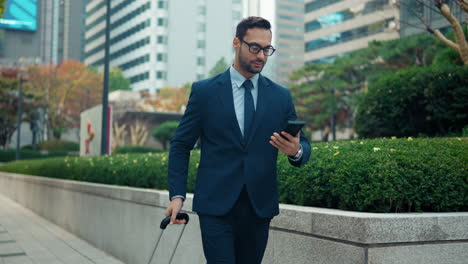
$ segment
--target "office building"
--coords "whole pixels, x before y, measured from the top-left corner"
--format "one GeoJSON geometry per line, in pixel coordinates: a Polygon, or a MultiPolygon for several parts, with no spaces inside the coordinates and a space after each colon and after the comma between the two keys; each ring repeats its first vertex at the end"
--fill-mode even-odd
{"type": "MultiPolygon", "coordinates": [[[[439,10],[434,5],[434,3],[429,3],[433,6],[425,4],[428,0],[400,0],[400,16],[401,20],[400,27],[400,34],[402,38],[410,35],[427,32],[426,28],[419,17],[419,16],[423,16],[427,23],[434,29],[439,29],[443,32],[451,30],[451,26],[447,19],[441,15],[439,10]]],[[[458,3],[454,0],[450,0],[445,2],[449,5],[452,15],[456,17],[460,22],[464,21],[468,21],[468,14],[462,11],[458,3]]]]}
{"type": "Polygon", "coordinates": [[[367,47],[369,41],[376,40],[388,40],[400,37],[398,30],[399,24],[399,9],[393,4],[393,0],[306,0],[305,5],[305,38],[304,36],[305,50],[304,63],[328,63],[333,61],[335,57],[356,50],[367,47]]]}
{"type": "Polygon", "coordinates": [[[277,82],[284,85],[290,84],[288,78],[292,71],[299,68],[304,65],[304,15],[304,0],[276,0],[276,19],[275,23],[276,27],[275,33],[276,35],[276,46],[278,50],[275,66],[275,77],[277,82]]]}
{"type": "Polygon", "coordinates": [[[275,54],[269,58],[268,62],[262,74],[283,85],[289,84],[288,77],[292,71],[304,65],[304,0],[246,0],[244,3],[244,16],[259,16],[269,20],[272,26],[273,35],[272,44],[277,50],[275,54]]]}
{"type": "Polygon", "coordinates": [[[46,64],[52,63],[57,64],[66,59],[82,60],[83,48],[83,39],[84,9],[86,0],[16,0],[8,0],[6,4],[7,8],[6,12],[0,20],[0,59],[1,64],[10,66],[20,61],[25,61],[46,64]]]}
{"type": "MultiPolygon", "coordinates": [[[[242,0],[236,0],[170,0],[113,0],[111,4],[110,31],[110,67],[119,67],[130,81],[133,91],[149,91],[153,93],[166,86],[173,87],[180,87],[186,83],[206,78],[210,70],[220,58],[224,57],[228,63],[232,63],[233,57],[232,41],[237,23],[242,17],[242,0]]],[[[102,71],[104,64],[106,0],[92,0],[86,5],[85,63],[96,67],[102,71]]]]}

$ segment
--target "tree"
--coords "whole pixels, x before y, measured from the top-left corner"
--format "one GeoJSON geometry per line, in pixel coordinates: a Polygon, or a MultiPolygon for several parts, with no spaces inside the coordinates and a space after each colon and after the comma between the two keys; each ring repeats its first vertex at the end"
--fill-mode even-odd
{"type": "Polygon", "coordinates": [[[109,73],[109,77],[110,83],[109,92],[112,92],[117,90],[130,91],[132,90],[130,86],[130,82],[127,78],[123,76],[122,71],[118,68],[112,68],[109,73]]]}
{"type": "Polygon", "coordinates": [[[27,87],[29,92],[39,99],[45,110],[47,118],[48,131],[52,132],[53,136],[58,139],[65,130],[79,124],[81,112],[93,106],[97,105],[101,101],[102,93],[102,76],[92,71],[85,65],[77,61],[70,60],[64,61],[59,65],[39,65],[31,66],[26,70],[29,80],[27,87]]]}
{"type": "Polygon", "coordinates": [[[229,66],[226,62],[224,57],[221,57],[216,63],[213,67],[209,72],[209,77],[213,77],[219,74],[224,72],[229,66]]]}
{"type": "Polygon", "coordinates": [[[6,9],[5,2],[6,4],[6,0],[0,0],[0,17],[3,17],[3,15],[6,9]]]}
{"type": "Polygon", "coordinates": [[[306,65],[292,72],[289,79],[297,83],[290,86],[291,92],[296,104],[297,111],[299,117],[307,121],[309,130],[320,129],[324,129],[325,133],[322,140],[327,141],[329,133],[332,133],[333,140],[336,140],[336,126],[340,125],[347,128],[351,125],[346,122],[352,118],[352,109],[351,104],[354,91],[360,86],[350,85],[351,79],[346,80],[344,72],[346,71],[344,61],[340,59],[340,62],[333,65],[326,65],[312,64],[306,65]]]}
{"type": "Polygon", "coordinates": [[[369,138],[380,137],[398,137],[417,136],[421,134],[432,136],[444,136],[450,133],[460,133],[468,122],[468,97],[467,82],[468,67],[450,65],[410,67],[379,79],[378,81],[370,85],[369,92],[364,95],[359,105],[356,118],[356,129],[360,136],[369,138]]]}
{"type": "MultiPolygon", "coordinates": [[[[0,107],[1,111],[0,120],[0,147],[6,148],[11,140],[11,136],[17,128],[18,114],[18,77],[19,71],[16,69],[2,69],[2,73],[0,75],[0,107]]],[[[38,106],[35,102],[31,95],[23,91],[22,110],[23,115],[21,121],[24,118],[28,119],[38,106]]]]}
{"type": "MultiPolygon", "coordinates": [[[[327,140],[329,132],[334,133],[336,125],[351,128],[353,126],[357,103],[367,90],[368,85],[387,75],[392,75],[396,70],[412,66],[423,66],[453,64],[457,65],[463,63],[457,57],[454,51],[442,44],[434,37],[424,33],[403,38],[385,41],[371,41],[367,47],[336,58],[333,63],[324,65],[313,64],[304,66],[294,71],[289,77],[294,83],[290,88],[295,101],[298,114],[302,119],[306,120],[310,130],[321,129],[325,131],[323,139],[327,140]]],[[[453,34],[446,34],[450,38],[453,34]]]]}
{"type": "Polygon", "coordinates": [[[163,87],[159,92],[156,99],[151,99],[151,96],[146,96],[145,103],[153,106],[157,111],[172,112],[183,112],[188,101],[188,98],[190,94],[190,84],[187,84],[179,88],[163,87]]]}
{"type": "Polygon", "coordinates": [[[0,116],[0,144],[4,149],[10,141],[11,136],[16,129],[17,125],[17,106],[18,100],[17,94],[13,93],[17,90],[18,84],[17,80],[13,79],[8,79],[0,76],[0,109],[2,109],[2,113],[0,116]]]}
{"type": "Polygon", "coordinates": [[[156,140],[160,141],[163,146],[163,150],[167,150],[167,144],[172,138],[180,122],[176,121],[167,121],[152,130],[152,135],[156,140]]]}
{"type": "MultiPolygon", "coordinates": [[[[459,0],[455,1],[441,0],[400,0],[397,4],[398,7],[407,9],[422,22],[426,31],[433,35],[443,43],[458,53],[465,66],[468,65],[468,43],[462,25],[454,14],[454,10],[458,8],[464,13],[468,13],[468,0],[459,0]],[[434,29],[431,23],[433,18],[433,13],[443,16],[450,24],[453,29],[455,41],[451,40],[438,29],[434,29]]],[[[399,21],[402,23],[418,28],[421,26],[412,24],[407,21],[399,21]]]]}

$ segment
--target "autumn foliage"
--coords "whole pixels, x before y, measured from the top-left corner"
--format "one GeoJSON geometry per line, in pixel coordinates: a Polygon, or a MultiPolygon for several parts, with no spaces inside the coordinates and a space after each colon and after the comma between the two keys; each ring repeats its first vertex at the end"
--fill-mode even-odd
{"type": "Polygon", "coordinates": [[[176,88],[166,87],[160,90],[158,94],[156,99],[152,99],[148,95],[145,103],[153,106],[156,111],[167,112],[183,112],[188,101],[189,96],[190,92],[190,85],[186,85],[182,87],[176,88]]]}
{"type": "Polygon", "coordinates": [[[48,125],[55,137],[59,137],[62,132],[68,128],[78,126],[81,112],[94,106],[100,103],[102,96],[102,75],[91,70],[85,65],[77,61],[69,60],[57,65],[38,65],[30,66],[26,71],[29,80],[27,86],[28,92],[34,95],[45,107],[48,115],[48,125]]]}

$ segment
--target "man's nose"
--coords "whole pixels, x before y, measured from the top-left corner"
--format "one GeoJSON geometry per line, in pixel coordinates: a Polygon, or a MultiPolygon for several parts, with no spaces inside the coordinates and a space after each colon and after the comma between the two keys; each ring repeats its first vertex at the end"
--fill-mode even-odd
{"type": "Polygon", "coordinates": [[[262,60],[265,61],[266,57],[264,54],[264,51],[263,50],[259,50],[261,51],[257,53],[257,58],[262,60]]]}

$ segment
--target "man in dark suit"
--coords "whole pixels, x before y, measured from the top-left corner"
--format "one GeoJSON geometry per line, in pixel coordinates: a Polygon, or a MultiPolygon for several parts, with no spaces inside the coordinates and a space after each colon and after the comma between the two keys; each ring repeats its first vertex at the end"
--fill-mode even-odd
{"type": "Polygon", "coordinates": [[[271,46],[272,34],[269,21],[259,17],[248,17],[238,24],[233,44],[235,51],[235,62],[226,72],[212,78],[193,83],[188,104],[170,146],[168,177],[171,201],[166,211],[166,215],[172,215],[171,222],[180,225],[184,220],[176,220],[175,216],[181,210],[186,193],[187,175],[190,152],[199,137],[201,141],[201,152],[192,210],[198,213],[205,256],[209,264],[225,263],[234,264],[261,263],[267,242],[270,220],[279,213],[277,177],[276,171],[278,150],[287,155],[291,164],[298,167],[308,161],[310,154],[310,146],[302,131],[295,135],[290,135],[282,131],[287,120],[296,120],[296,114],[289,91],[260,74],[267,60],[276,50],[271,46]],[[283,134],[287,139],[282,138],[279,133],[283,134]]]}

